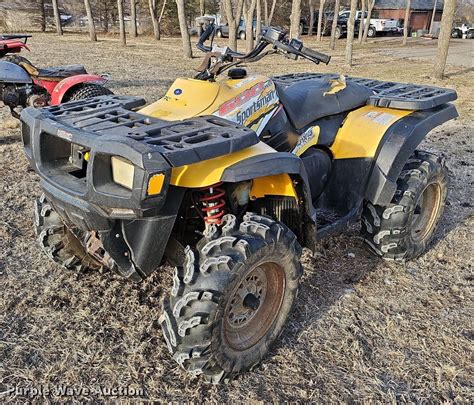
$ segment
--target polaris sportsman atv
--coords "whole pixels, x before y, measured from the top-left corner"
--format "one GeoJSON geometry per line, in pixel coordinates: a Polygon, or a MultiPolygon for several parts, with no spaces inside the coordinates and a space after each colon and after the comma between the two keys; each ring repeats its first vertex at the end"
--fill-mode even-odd
{"type": "Polygon", "coordinates": [[[27,41],[32,35],[15,34],[13,35],[0,35],[0,83],[0,101],[10,108],[11,113],[15,118],[19,118],[19,114],[16,109],[28,106],[39,107],[50,105],[56,105],[62,102],[83,99],[90,97],[113,94],[110,90],[103,86],[109,79],[106,75],[89,74],[82,65],[77,64],[45,68],[39,68],[35,66],[27,59],[16,54],[20,52],[23,48],[28,50],[27,41]]]}
{"type": "Polygon", "coordinates": [[[207,54],[194,79],[177,79],[163,98],[138,111],[144,100],[134,97],[107,96],[40,109],[26,108],[22,114],[22,134],[26,154],[40,178],[44,194],[36,203],[36,227],[42,248],[53,259],[68,269],[79,270],[109,268],[136,282],[156,271],[165,259],[176,266],[173,285],[164,301],[160,322],[167,345],[175,360],[192,375],[202,374],[207,381],[222,382],[259,363],[282,330],[296,296],[302,269],[299,258],[304,247],[314,250],[318,238],[345,227],[361,218],[363,238],[374,252],[385,259],[404,261],[422,254],[434,234],[446,200],[448,175],[442,158],[415,149],[431,129],[457,116],[454,90],[320,74],[293,74],[271,78],[248,74],[239,64],[254,62],[274,53],[328,64],[330,57],[304,47],[300,41],[288,39],[283,31],[269,27],[248,55],[205,44],[213,33],[212,25],[202,35],[197,46],[207,54]],[[218,77],[227,70],[228,77],[218,77]]]}

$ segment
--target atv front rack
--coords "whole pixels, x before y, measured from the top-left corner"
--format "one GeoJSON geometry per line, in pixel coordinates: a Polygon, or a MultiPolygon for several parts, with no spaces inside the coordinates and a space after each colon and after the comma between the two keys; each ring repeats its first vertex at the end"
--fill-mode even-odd
{"type": "Polygon", "coordinates": [[[62,138],[67,137],[74,143],[82,144],[83,139],[88,138],[87,145],[91,142],[105,140],[111,136],[127,138],[128,142],[140,142],[147,149],[161,154],[171,166],[177,167],[194,163],[235,152],[258,143],[259,139],[253,130],[214,116],[206,116],[178,121],[167,121],[143,115],[133,110],[145,104],[145,100],[138,97],[112,95],[65,103],[58,106],[47,107],[40,110],[26,109],[22,115],[24,122],[33,120],[47,128],[45,132],[49,132],[48,128],[54,128],[56,133],[51,135],[59,134],[62,138]]]}
{"type": "MultiPolygon", "coordinates": [[[[368,99],[367,104],[375,106],[406,110],[426,110],[446,103],[457,99],[457,94],[455,90],[430,86],[383,81],[362,78],[346,77],[346,81],[351,81],[365,86],[371,89],[375,93],[368,99]]],[[[333,74],[297,73],[273,77],[273,81],[283,86],[289,86],[298,82],[315,79],[337,79],[339,75],[333,74]]]]}

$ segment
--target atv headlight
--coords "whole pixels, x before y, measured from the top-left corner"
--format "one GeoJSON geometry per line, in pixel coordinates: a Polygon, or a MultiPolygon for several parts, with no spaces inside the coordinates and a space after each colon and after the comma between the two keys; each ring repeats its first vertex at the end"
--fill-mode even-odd
{"type": "Polygon", "coordinates": [[[135,169],[134,165],[129,161],[121,157],[115,156],[111,156],[112,175],[113,181],[118,184],[130,190],[134,189],[133,188],[133,184],[135,169]]]}

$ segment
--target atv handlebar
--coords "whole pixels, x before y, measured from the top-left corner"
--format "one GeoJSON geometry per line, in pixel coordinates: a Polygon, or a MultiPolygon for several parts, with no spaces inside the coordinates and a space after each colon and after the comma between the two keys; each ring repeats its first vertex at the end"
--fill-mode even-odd
{"type": "MultiPolygon", "coordinates": [[[[255,58],[269,45],[272,45],[275,50],[283,52],[289,57],[295,59],[302,57],[311,61],[317,64],[322,63],[327,64],[330,62],[331,56],[322,53],[303,46],[303,42],[296,39],[289,39],[284,31],[275,27],[268,27],[263,33],[254,49],[245,55],[241,53],[227,49],[224,58],[233,62],[244,61],[255,58]]],[[[212,47],[203,44],[215,33],[215,25],[211,23],[201,35],[197,44],[198,49],[204,52],[212,52],[212,47]]]]}

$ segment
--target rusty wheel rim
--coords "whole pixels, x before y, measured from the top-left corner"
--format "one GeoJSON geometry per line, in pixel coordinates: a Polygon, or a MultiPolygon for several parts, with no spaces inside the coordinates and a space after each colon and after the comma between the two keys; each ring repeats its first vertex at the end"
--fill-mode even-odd
{"type": "Polygon", "coordinates": [[[427,238],[432,234],[438,218],[441,206],[442,195],[441,186],[437,183],[431,183],[425,188],[417,201],[412,222],[412,230],[411,235],[413,240],[418,242],[427,238]]]}
{"type": "Polygon", "coordinates": [[[244,351],[258,343],[267,333],[277,318],[283,301],[286,281],[284,272],[281,266],[272,262],[266,262],[258,265],[251,269],[232,292],[226,306],[224,316],[224,337],[228,345],[236,351],[244,351]]]}

